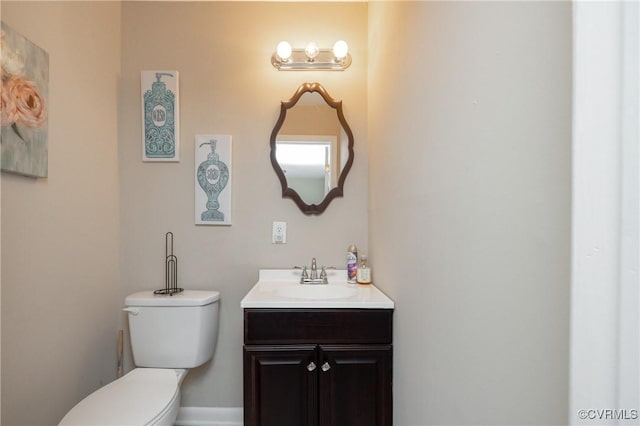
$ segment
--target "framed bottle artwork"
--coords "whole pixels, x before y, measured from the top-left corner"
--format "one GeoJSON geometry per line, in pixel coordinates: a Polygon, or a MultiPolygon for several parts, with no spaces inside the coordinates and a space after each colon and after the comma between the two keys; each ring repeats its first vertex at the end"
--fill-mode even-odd
{"type": "Polygon", "coordinates": [[[179,96],[178,71],[141,71],[142,119],[142,159],[146,162],[179,162],[179,96]]]}
{"type": "Polygon", "coordinates": [[[195,225],[231,225],[232,161],[232,152],[231,135],[196,135],[195,140],[195,225]]]}

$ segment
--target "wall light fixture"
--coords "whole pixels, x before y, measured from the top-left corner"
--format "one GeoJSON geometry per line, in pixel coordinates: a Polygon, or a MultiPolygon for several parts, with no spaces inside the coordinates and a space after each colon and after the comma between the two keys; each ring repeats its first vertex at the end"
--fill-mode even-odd
{"type": "Polygon", "coordinates": [[[333,70],[342,71],[349,67],[352,61],[348,49],[347,42],[340,40],[334,44],[333,49],[325,49],[319,48],[315,42],[311,42],[306,45],[304,49],[295,49],[291,47],[290,42],[282,41],[277,45],[276,52],[272,55],[271,60],[272,65],[277,69],[282,71],[299,70],[333,70]]]}

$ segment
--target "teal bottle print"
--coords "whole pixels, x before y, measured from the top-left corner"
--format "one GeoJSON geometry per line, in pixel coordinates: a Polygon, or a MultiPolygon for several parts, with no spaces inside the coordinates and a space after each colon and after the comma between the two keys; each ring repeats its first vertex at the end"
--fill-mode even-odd
{"type": "Polygon", "coordinates": [[[217,139],[212,139],[199,145],[199,146],[210,145],[211,151],[208,155],[206,160],[200,163],[197,169],[197,180],[200,187],[205,193],[207,197],[206,208],[207,210],[201,213],[200,217],[203,222],[212,221],[224,222],[225,218],[224,213],[220,211],[220,204],[218,200],[220,194],[225,188],[229,180],[229,170],[227,166],[224,162],[220,161],[219,156],[216,152],[217,139]]]}
{"type": "Polygon", "coordinates": [[[176,150],[177,144],[176,140],[177,136],[176,128],[177,122],[176,99],[176,93],[167,87],[163,77],[167,77],[173,83],[177,76],[172,73],[166,72],[155,72],[155,80],[151,85],[151,89],[146,91],[143,96],[144,132],[144,155],[146,159],[153,160],[177,160],[176,150]]]}

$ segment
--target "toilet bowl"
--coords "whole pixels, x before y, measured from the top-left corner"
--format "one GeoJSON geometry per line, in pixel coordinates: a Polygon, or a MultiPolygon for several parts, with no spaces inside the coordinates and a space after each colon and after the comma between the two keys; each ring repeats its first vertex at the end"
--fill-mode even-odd
{"type": "Polygon", "coordinates": [[[136,368],[124,376],[101,388],[84,399],[68,412],[59,424],[67,426],[146,425],[171,426],[174,422],[180,405],[180,385],[188,370],[180,370],[145,368],[136,368]]]}
{"type": "Polygon", "coordinates": [[[93,426],[142,425],[173,425],[180,405],[180,386],[189,369],[203,364],[212,358],[217,338],[220,293],[215,291],[184,291],[173,296],[157,295],[148,291],[133,294],[127,297],[125,310],[128,314],[132,354],[137,367],[122,377],[99,389],[82,400],[65,415],[59,425],[93,426]]]}

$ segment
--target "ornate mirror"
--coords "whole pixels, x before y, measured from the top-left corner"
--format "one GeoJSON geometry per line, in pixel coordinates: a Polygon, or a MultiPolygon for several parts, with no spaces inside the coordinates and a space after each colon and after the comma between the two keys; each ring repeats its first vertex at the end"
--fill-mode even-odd
{"type": "Polygon", "coordinates": [[[342,101],[333,100],[320,83],[303,83],[288,101],[282,101],[280,116],[271,134],[271,162],[282,186],[282,196],[291,198],[305,214],[321,214],[333,199],[343,195],[344,182],[353,162],[353,135],[343,115],[342,101]]]}

